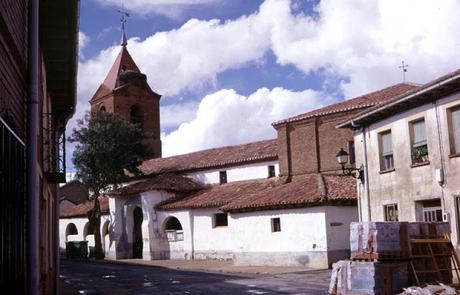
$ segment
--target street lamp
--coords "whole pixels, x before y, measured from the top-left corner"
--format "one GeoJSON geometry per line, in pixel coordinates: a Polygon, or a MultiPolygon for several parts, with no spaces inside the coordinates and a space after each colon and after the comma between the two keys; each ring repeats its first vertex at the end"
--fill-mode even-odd
{"type": "Polygon", "coordinates": [[[345,166],[348,161],[348,153],[342,148],[341,147],[336,156],[338,163],[341,165],[343,174],[352,176],[357,179],[358,179],[362,182],[364,182],[364,167],[365,166],[361,165],[360,168],[349,167],[345,167],[345,166]]]}

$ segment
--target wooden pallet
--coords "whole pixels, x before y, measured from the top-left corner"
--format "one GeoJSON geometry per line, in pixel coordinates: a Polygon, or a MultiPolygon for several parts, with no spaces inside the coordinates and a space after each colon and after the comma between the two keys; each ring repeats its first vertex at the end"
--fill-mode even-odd
{"type": "Polygon", "coordinates": [[[457,281],[460,281],[460,263],[454,248],[448,236],[443,238],[429,238],[411,239],[412,253],[409,265],[414,282],[418,285],[422,283],[429,283],[434,281],[451,284],[453,273],[455,273],[457,277],[457,281]],[[420,264],[427,266],[420,269],[420,264]],[[429,277],[429,282],[424,278],[429,277]]]}

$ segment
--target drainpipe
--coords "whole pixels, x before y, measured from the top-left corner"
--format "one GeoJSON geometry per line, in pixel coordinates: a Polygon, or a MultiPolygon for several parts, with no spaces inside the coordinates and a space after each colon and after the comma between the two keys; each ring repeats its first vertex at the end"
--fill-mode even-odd
{"type": "Polygon", "coordinates": [[[59,203],[60,197],[59,184],[55,184],[55,207],[54,205],[55,212],[54,237],[55,241],[54,246],[55,247],[54,252],[55,257],[54,260],[54,265],[55,275],[54,280],[55,280],[54,284],[55,288],[54,293],[56,295],[58,295],[59,285],[60,262],[60,231],[59,233],[60,225],[59,221],[60,207],[60,201],[59,203]]]}
{"type": "MultiPolygon", "coordinates": [[[[441,130],[440,121],[438,101],[436,100],[435,99],[434,103],[436,118],[436,122],[438,137],[438,145],[440,157],[440,167],[442,171],[442,174],[444,174],[446,170],[445,171],[444,155],[443,140],[441,130]]],[[[443,213],[444,213],[446,208],[444,191],[446,179],[447,178],[443,177],[443,182],[439,183],[441,190],[441,208],[443,213]]]]}
{"type": "Polygon", "coordinates": [[[37,156],[38,150],[38,134],[39,112],[38,108],[39,94],[39,0],[29,0],[28,21],[28,71],[27,104],[27,122],[26,126],[27,132],[27,140],[26,144],[27,148],[26,156],[27,168],[27,176],[26,180],[27,190],[27,283],[28,294],[38,294],[39,288],[39,204],[40,197],[39,192],[38,160],[37,156]]]}
{"type": "Polygon", "coordinates": [[[362,129],[363,139],[364,159],[364,195],[366,200],[367,206],[368,221],[371,221],[371,208],[370,204],[369,185],[368,167],[367,148],[366,128],[363,125],[362,129]]]}
{"type": "Polygon", "coordinates": [[[194,254],[195,254],[194,251],[194,216],[192,214],[192,210],[190,210],[189,213],[189,218],[190,230],[191,248],[191,260],[193,260],[195,259],[194,254]]]}

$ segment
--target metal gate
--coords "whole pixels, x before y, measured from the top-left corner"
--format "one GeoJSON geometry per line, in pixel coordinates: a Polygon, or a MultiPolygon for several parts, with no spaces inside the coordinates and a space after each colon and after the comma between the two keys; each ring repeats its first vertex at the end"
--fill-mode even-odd
{"type": "Polygon", "coordinates": [[[25,294],[26,279],[25,275],[26,269],[26,203],[25,180],[25,147],[23,142],[15,134],[0,117],[0,286],[3,288],[8,286],[15,290],[17,294],[25,294]]]}

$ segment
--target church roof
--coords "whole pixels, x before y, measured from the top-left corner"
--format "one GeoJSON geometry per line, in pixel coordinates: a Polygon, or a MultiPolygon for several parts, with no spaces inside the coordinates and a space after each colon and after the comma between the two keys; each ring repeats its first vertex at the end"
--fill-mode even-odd
{"type": "Polygon", "coordinates": [[[277,180],[276,178],[271,178],[267,179],[238,181],[219,185],[215,185],[204,189],[190,196],[180,199],[167,200],[167,201],[157,206],[159,209],[166,210],[190,208],[202,208],[219,207],[227,204],[237,199],[242,195],[253,194],[276,184],[277,180]]]}
{"type": "Polygon", "coordinates": [[[305,113],[292,117],[275,122],[272,125],[276,127],[286,123],[290,123],[300,121],[311,118],[323,116],[331,114],[370,107],[384,103],[404,93],[418,88],[419,84],[409,83],[399,83],[367,94],[343,101],[343,102],[333,104],[305,113]]]}
{"type": "MultiPolygon", "coordinates": [[[[93,200],[89,200],[85,202],[74,206],[68,209],[61,212],[60,213],[60,218],[69,218],[82,217],[86,217],[88,212],[94,207],[94,202],[93,200]]],[[[105,196],[99,198],[100,207],[102,215],[103,214],[108,214],[109,212],[109,198],[105,196]]]]}
{"type": "Polygon", "coordinates": [[[239,145],[228,146],[200,151],[181,155],[162,158],[157,158],[144,161],[139,168],[145,175],[172,172],[181,172],[198,170],[223,168],[242,164],[246,164],[264,161],[272,161],[278,159],[277,150],[277,139],[266,140],[239,145]]]}
{"type": "Polygon", "coordinates": [[[113,197],[120,196],[124,196],[137,194],[143,192],[154,190],[161,190],[171,192],[187,192],[200,190],[204,187],[202,184],[197,182],[190,178],[178,175],[170,174],[163,174],[141,181],[137,182],[106,193],[108,195],[113,197]]]}
{"type": "Polygon", "coordinates": [[[220,210],[230,212],[238,212],[268,210],[317,206],[326,205],[355,205],[357,197],[356,188],[356,179],[350,176],[338,175],[316,174],[310,174],[297,177],[290,182],[284,182],[282,178],[275,178],[241,181],[233,182],[221,185],[216,185],[202,190],[190,196],[179,199],[167,200],[156,207],[161,210],[168,210],[218,207],[220,210]]]}
{"type": "Polygon", "coordinates": [[[91,100],[94,100],[101,97],[105,96],[119,86],[119,76],[122,71],[132,71],[137,73],[141,73],[138,67],[129,53],[126,46],[121,46],[121,49],[119,53],[107,75],[103,82],[98,89],[91,100]]]}

